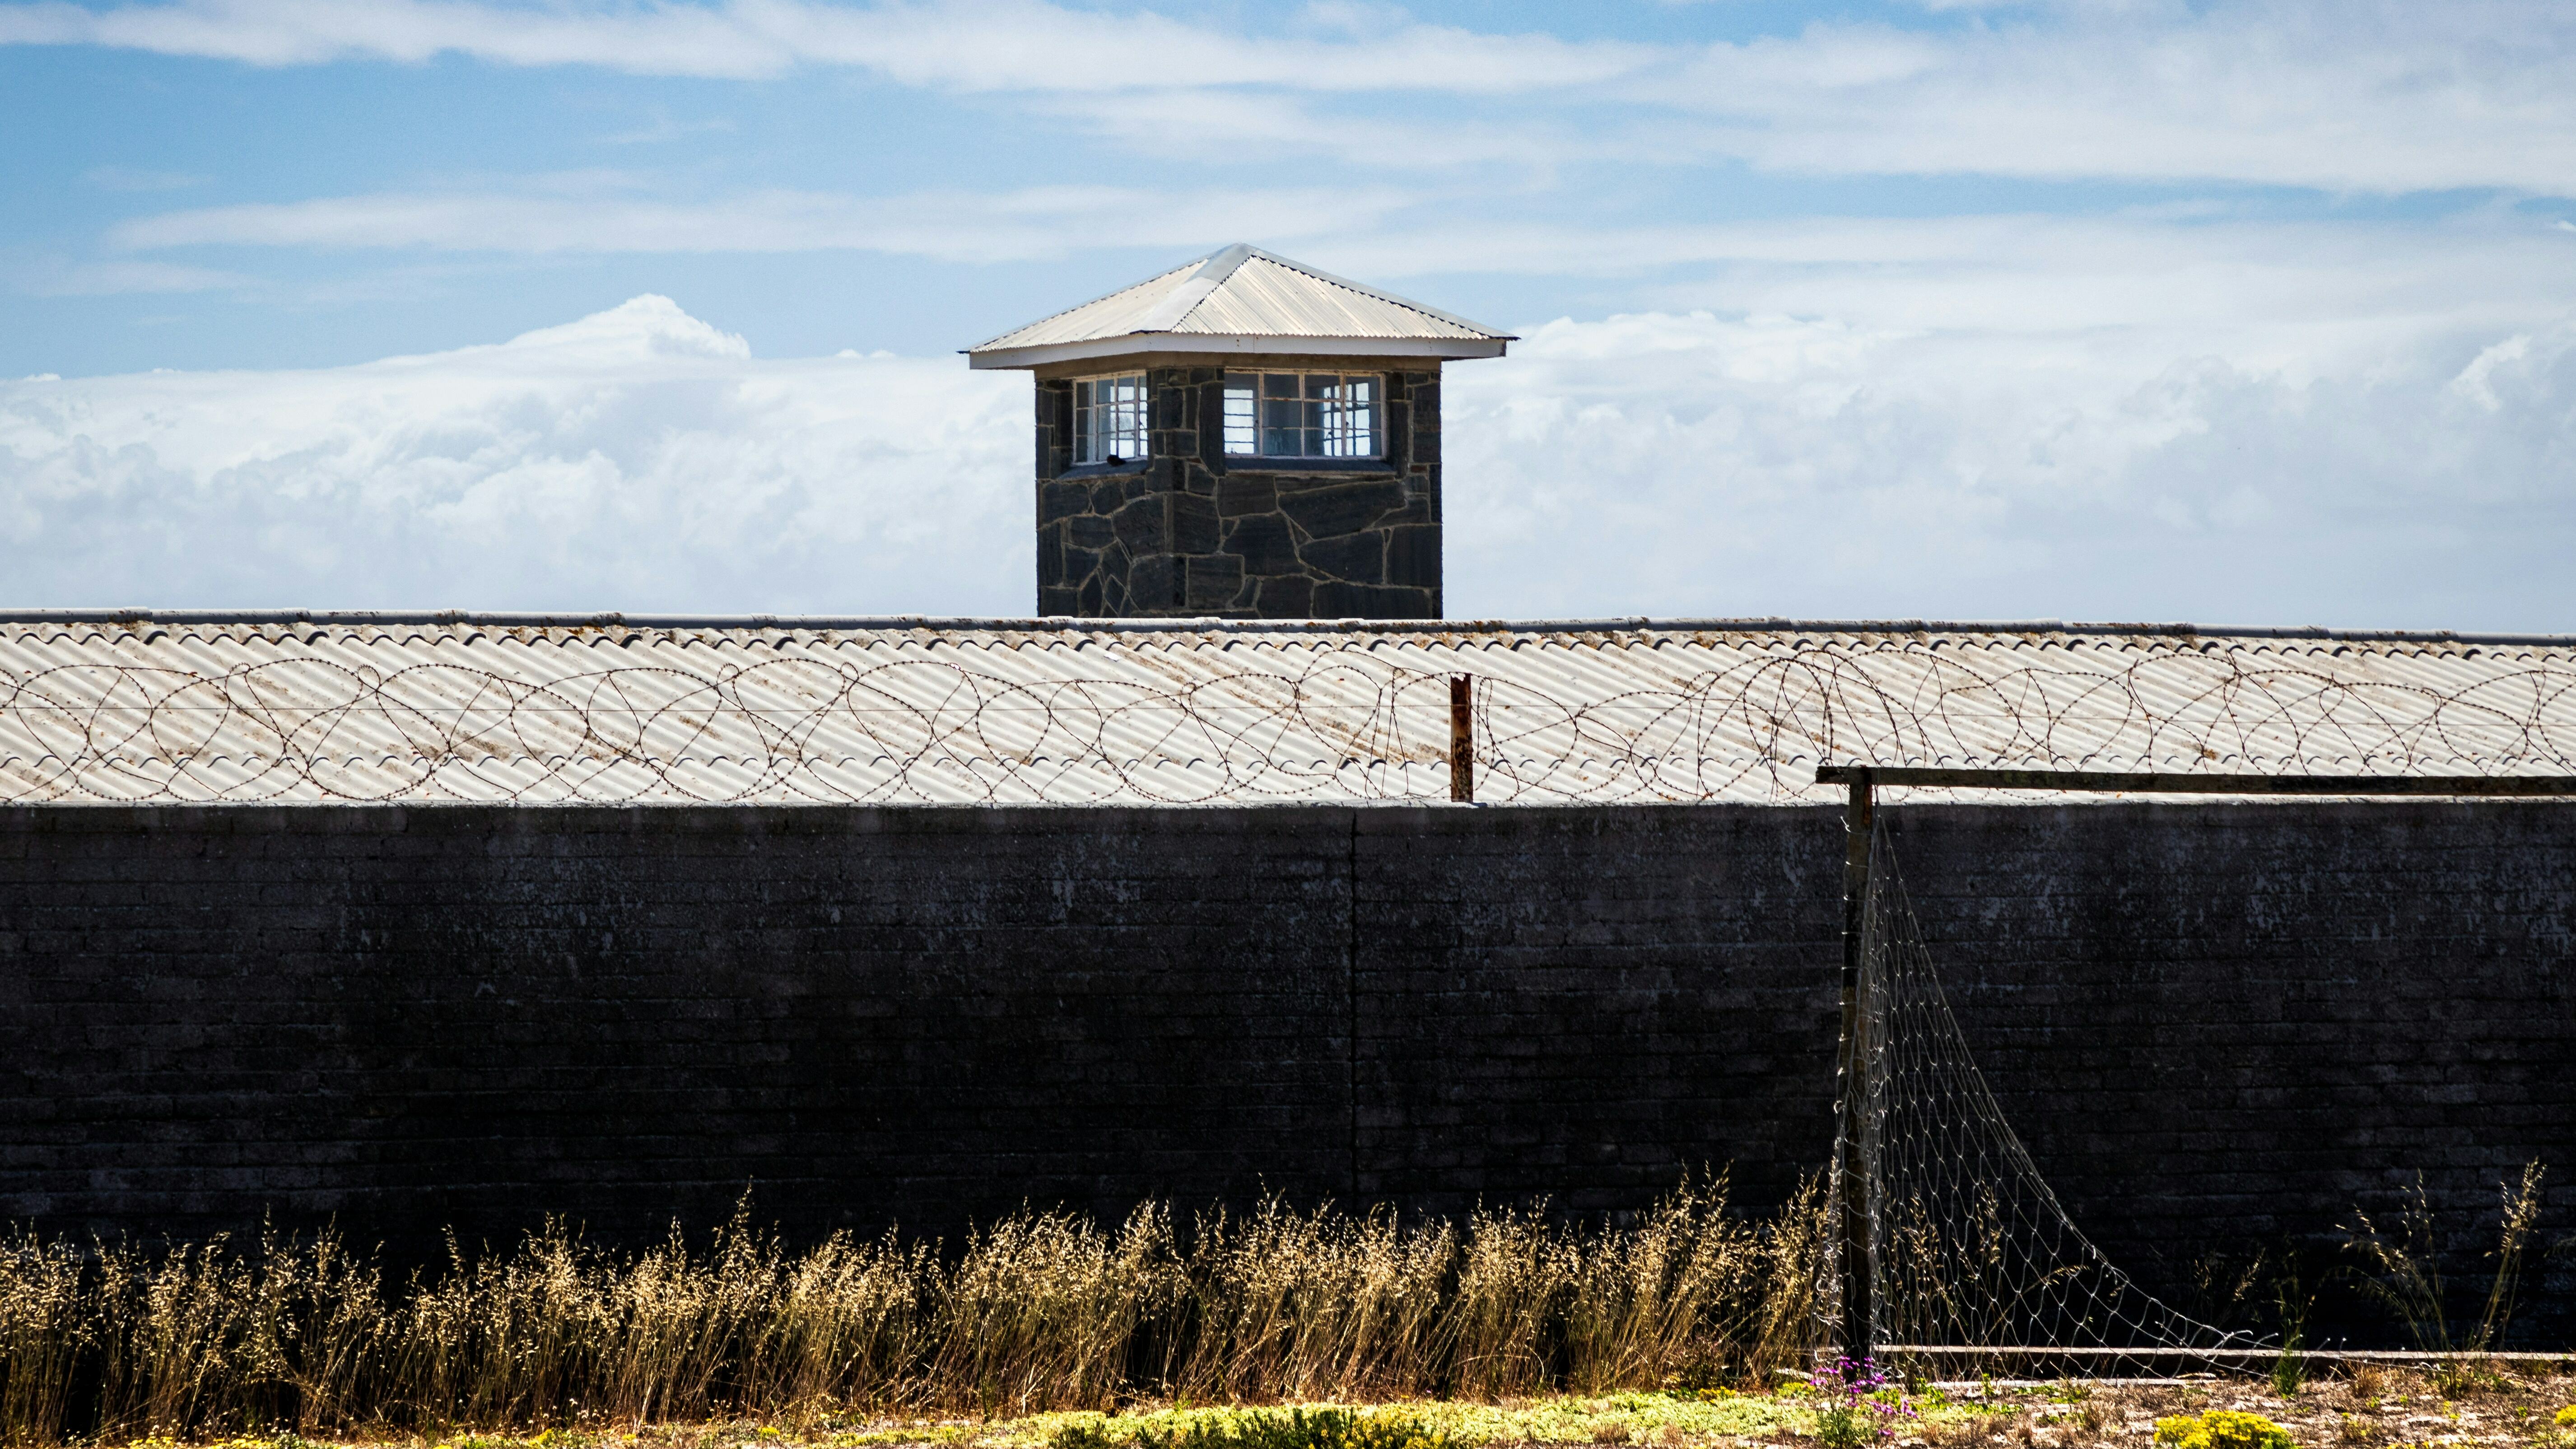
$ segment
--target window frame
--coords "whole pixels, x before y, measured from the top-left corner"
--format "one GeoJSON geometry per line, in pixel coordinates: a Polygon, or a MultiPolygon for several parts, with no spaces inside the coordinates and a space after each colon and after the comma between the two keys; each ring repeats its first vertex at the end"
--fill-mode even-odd
{"type": "Polygon", "coordinates": [[[1387,374],[1378,371],[1348,372],[1311,369],[1227,368],[1219,380],[1219,449],[1228,463],[1341,464],[1384,461],[1387,455],[1386,417],[1387,374]],[[1283,431],[1299,435],[1300,452],[1269,451],[1267,446],[1283,431]],[[1294,381],[1294,393],[1274,392],[1273,378],[1294,381]],[[1325,396],[1312,396],[1319,381],[1328,389],[1325,396]],[[1351,397],[1355,386],[1365,389],[1365,397],[1351,397]],[[1358,429],[1348,425],[1354,414],[1361,419],[1358,429]],[[1365,447],[1350,447],[1353,438],[1364,440],[1365,447]],[[1312,442],[1320,451],[1302,450],[1312,442]]]}
{"type": "Polygon", "coordinates": [[[1071,378],[1072,460],[1074,467],[1119,466],[1147,461],[1150,451],[1150,391],[1145,370],[1138,369],[1071,378]],[[1114,391],[1120,384],[1132,385],[1132,395],[1118,396],[1114,391]],[[1112,450],[1125,441],[1134,443],[1134,451],[1112,450]],[[1105,401],[1100,390],[1104,384],[1114,390],[1105,401]]]}

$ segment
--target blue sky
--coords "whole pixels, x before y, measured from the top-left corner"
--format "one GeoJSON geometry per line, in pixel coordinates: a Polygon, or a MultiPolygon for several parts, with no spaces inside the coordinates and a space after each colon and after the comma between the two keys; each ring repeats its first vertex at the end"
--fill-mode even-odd
{"type": "Polygon", "coordinates": [[[2576,11],[2555,4],[2163,3],[1219,5],[523,4],[430,0],[0,4],[0,379],[0,602],[1018,613],[1028,608],[1023,380],[966,376],[953,349],[1230,241],[1246,240],[1524,334],[1512,359],[1456,369],[1450,434],[1452,615],[1634,614],[2119,618],[2576,631],[2566,549],[2576,542],[2576,11]]]}

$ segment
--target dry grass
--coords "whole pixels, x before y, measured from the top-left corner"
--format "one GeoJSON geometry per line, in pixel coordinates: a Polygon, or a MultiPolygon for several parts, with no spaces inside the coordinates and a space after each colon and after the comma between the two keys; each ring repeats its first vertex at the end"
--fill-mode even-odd
{"type": "Polygon", "coordinates": [[[2523,1168],[2519,1181],[2501,1182],[2498,1246],[2487,1258],[2494,1267],[2476,1326],[2468,1329],[2441,1274],[2442,1239],[2420,1174],[2386,1230],[2356,1208],[2356,1227],[2346,1227],[2348,1246],[2365,1264],[2364,1287],[2402,1321],[2419,1349],[2434,1352],[2477,1352],[2493,1348],[2503,1340],[2513,1312],[2521,1274],[2543,1205],[2544,1166],[2536,1159],[2523,1168]]]}
{"type": "Polygon", "coordinates": [[[696,1246],[679,1234],[641,1254],[605,1251],[558,1222],[498,1257],[452,1251],[443,1269],[395,1284],[333,1237],[142,1248],[17,1235],[0,1244],[0,1443],[49,1446],[69,1439],[635,1425],[745,1416],[796,1430],[853,1413],[960,1411],[985,1419],[1067,1409],[1104,1410],[1141,1398],[1203,1402],[1464,1397],[1763,1381],[1807,1350],[1822,1204],[1813,1186],[1781,1214],[1757,1223],[1729,1213],[1721,1179],[1685,1185],[1629,1226],[1572,1227],[1519,1211],[1416,1224],[1271,1203],[1246,1217],[1204,1213],[1179,1230],[1168,1208],[1150,1205],[1113,1230],[1068,1214],[1022,1212],[943,1252],[940,1245],[837,1237],[798,1253],[738,1217],[696,1246]]]}

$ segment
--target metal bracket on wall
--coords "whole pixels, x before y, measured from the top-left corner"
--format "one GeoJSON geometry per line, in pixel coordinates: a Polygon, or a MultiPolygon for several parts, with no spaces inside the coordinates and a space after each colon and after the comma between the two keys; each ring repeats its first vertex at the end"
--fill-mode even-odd
{"type": "Polygon", "coordinates": [[[1471,676],[1459,675],[1450,678],[1450,748],[1448,754],[1451,787],[1450,796],[1453,802],[1472,803],[1474,799],[1474,782],[1472,696],[1473,680],[1471,676]]]}

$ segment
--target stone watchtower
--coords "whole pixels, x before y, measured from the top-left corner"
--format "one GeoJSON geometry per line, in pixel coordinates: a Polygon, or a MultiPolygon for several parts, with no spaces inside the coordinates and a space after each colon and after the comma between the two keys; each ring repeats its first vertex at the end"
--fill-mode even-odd
{"type": "Polygon", "coordinates": [[[1240,244],[967,350],[971,368],[1032,370],[1036,376],[1037,608],[1041,615],[1094,617],[1437,618],[1442,615],[1439,381],[1443,361],[1503,355],[1509,336],[1240,244]]]}

